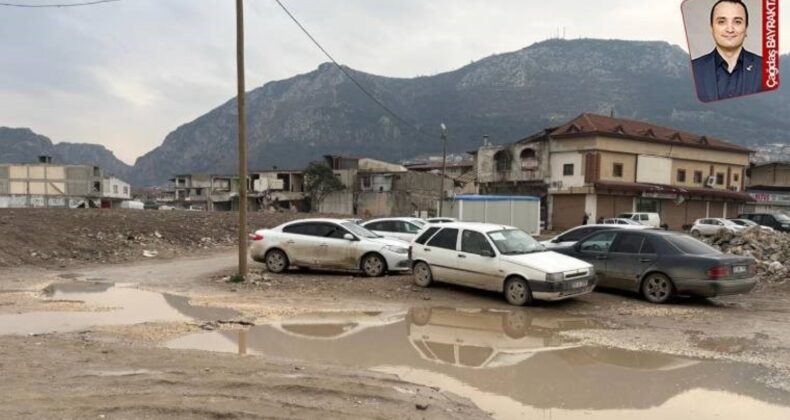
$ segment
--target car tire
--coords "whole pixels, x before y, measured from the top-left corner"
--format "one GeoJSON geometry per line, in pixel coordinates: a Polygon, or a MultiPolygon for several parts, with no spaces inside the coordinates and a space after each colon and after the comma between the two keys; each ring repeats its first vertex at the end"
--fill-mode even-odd
{"type": "Polygon", "coordinates": [[[512,305],[521,306],[532,303],[533,299],[531,291],[526,280],[520,277],[512,277],[506,280],[504,288],[504,295],[507,302],[512,305]]]}
{"type": "Polygon", "coordinates": [[[530,320],[526,313],[522,310],[508,312],[503,318],[503,330],[508,337],[516,339],[521,338],[525,336],[530,325],[530,320]]]}
{"type": "Polygon", "coordinates": [[[417,308],[412,308],[409,313],[409,317],[412,324],[419,326],[424,326],[429,322],[432,312],[431,308],[423,307],[419,307],[417,308]]]}
{"type": "Polygon", "coordinates": [[[432,272],[429,265],[426,262],[420,261],[414,265],[413,270],[413,278],[414,282],[417,286],[424,287],[429,287],[433,282],[432,272]]]}
{"type": "Polygon", "coordinates": [[[272,249],[266,253],[264,260],[268,271],[274,273],[280,273],[284,271],[289,267],[289,263],[287,255],[282,251],[278,249],[272,249]]]}
{"type": "Polygon", "coordinates": [[[641,293],[645,299],[651,303],[660,304],[666,303],[668,301],[672,298],[675,292],[674,286],[670,278],[660,273],[651,273],[646,276],[641,285],[641,293]]]}
{"type": "Polygon", "coordinates": [[[699,238],[701,235],[699,231],[697,230],[693,230],[692,229],[691,234],[694,238],[699,238]]]}
{"type": "Polygon", "coordinates": [[[361,268],[364,274],[369,277],[377,277],[382,275],[387,271],[386,262],[382,256],[378,254],[373,253],[367,255],[362,259],[361,264],[361,268]]]}

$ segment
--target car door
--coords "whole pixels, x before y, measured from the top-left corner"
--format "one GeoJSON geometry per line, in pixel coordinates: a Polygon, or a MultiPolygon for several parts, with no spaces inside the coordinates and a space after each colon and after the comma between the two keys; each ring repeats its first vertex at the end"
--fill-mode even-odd
{"type": "Polygon", "coordinates": [[[457,246],[459,229],[455,228],[444,228],[437,233],[423,246],[424,256],[431,268],[434,278],[446,282],[463,284],[457,275],[458,253],[457,246]]]}
{"type": "Polygon", "coordinates": [[[579,258],[593,265],[596,272],[597,284],[605,287],[609,279],[607,268],[609,250],[618,232],[610,230],[593,235],[585,239],[578,244],[574,257],[579,258]]]}
{"type": "Polygon", "coordinates": [[[461,234],[461,240],[460,249],[457,255],[457,261],[458,277],[465,284],[476,287],[489,290],[500,290],[502,282],[502,274],[499,270],[499,265],[493,248],[486,236],[480,232],[472,230],[464,229],[461,234]]]}
{"type": "Polygon", "coordinates": [[[606,263],[606,287],[610,287],[628,290],[632,290],[632,285],[640,277],[642,270],[642,266],[640,261],[643,257],[640,253],[645,238],[643,234],[630,232],[624,232],[618,234],[615,241],[612,244],[606,263]]]}
{"type": "Polygon", "coordinates": [[[281,246],[286,251],[292,265],[313,265],[317,264],[317,256],[319,252],[320,237],[318,236],[322,230],[317,222],[306,222],[304,223],[293,224],[283,228],[284,236],[281,246]]]}
{"type": "Polygon", "coordinates": [[[340,226],[332,223],[320,223],[320,237],[318,245],[318,252],[316,258],[316,262],[320,267],[335,268],[343,268],[352,269],[357,268],[357,260],[356,255],[360,252],[355,252],[358,248],[359,241],[351,241],[344,238],[344,234],[351,234],[347,230],[340,226]]]}

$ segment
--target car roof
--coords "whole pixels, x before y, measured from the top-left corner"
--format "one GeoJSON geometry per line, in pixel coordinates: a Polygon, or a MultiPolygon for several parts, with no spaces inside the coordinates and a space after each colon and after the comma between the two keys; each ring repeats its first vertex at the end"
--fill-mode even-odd
{"type": "Polygon", "coordinates": [[[489,232],[503,230],[518,229],[512,226],[506,225],[488,223],[476,222],[449,222],[447,223],[435,224],[430,227],[439,228],[451,228],[466,229],[477,230],[483,232],[489,232]]]}
{"type": "Polygon", "coordinates": [[[282,224],[277,227],[280,227],[298,223],[314,222],[341,223],[350,221],[348,219],[340,218],[306,218],[304,219],[293,220],[282,224]]]}
{"type": "Polygon", "coordinates": [[[416,217],[386,217],[384,218],[380,218],[368,220],[363,222],[363,224],[372,223],[370,222],[389,221],[409,221],[420,220],[424,222],[425,221],[416,217]]]}

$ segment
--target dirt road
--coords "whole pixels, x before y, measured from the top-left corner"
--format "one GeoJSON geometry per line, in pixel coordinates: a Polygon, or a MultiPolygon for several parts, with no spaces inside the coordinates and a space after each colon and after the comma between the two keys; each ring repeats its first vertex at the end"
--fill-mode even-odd
{"type": "Polygon", "coordinates": [[[665,306],[650,305],[632,295],[612,292],[596,293],[573,300],[516,309],[505,304],[499,295],[444,285],[423,289],[413,286],[409,276],[361,277],[356,274],[292,271],[275,276],[253,262],[253,274],[246,283],[227,282],[236,261],[235,251],[229,250],[167,260],[51,271],[20,266],[0,273],[0,326],[37,312],[55,313],[67,327],[33,336],[0,336],[0,360],[4,373],[17,380],[0,385],[0,416],[8,418],[79,417],[134,418],[358,417],[453,418],[508,418],[538,416],[550,409],[554,418],[631,418],[665,418],[673,413],[703,411],[696,417],[743,418],[740,414],[759,413],[762,418],[786,418],[790,411],[790,295],[781,289],[761,288],[749,295],[707,300],[682,299],[665,306]],[[99,315],[89,320],[67,315],[85,310],[99,315]],[[136,322],[115,321],[113,313],[136,322]],[[42,294],[43,288],[54,283],[59,285],[42,294]]]}

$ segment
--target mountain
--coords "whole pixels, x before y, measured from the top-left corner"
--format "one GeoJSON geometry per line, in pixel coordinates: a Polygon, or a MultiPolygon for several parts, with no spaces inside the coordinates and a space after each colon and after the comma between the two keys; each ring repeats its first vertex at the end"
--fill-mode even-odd
{"type": "MultiPolygon", "coordinates": [[[[651,122],[724,139],[745,145],[787,141],[790,128],[790,96],[786,87],[779,92],[702,105],[695,97],[687,52],[669,43],[591,39],[555,40],[541,42],[515,52],[491,56],[451,72],[410,79],[381,77],[345,67],[373,96],[417,129],[395,119],[363,94],[336,66],[326,63],[314,71],[285,80],[272,82],[246,93],[249,168],[300,167],[324,154],[346,154],[393,160],[440,151],[439,126],[443,121],[448,127],[448,152],[462,152],[476,148],[486,133],[494,144],[518,140],[546,127],[558,125],[583,112],[610,114],[651,122]]],[[[204,172],[234,172],[237,164],[236,100],[231,100],[168,134],[162,145],[136,160],[135,181],[139,184],[162,183],[175,173],[204,172]]],[[[786,54],[781,65],[790,64],[786,54]]]]}
{"type": "Polygon", "coordinates": [[[47,155],[52,157],[54,163],[85,165],[93,165],[102,167],[106,175],[112,174],[128,181],[132,173],[132,167],[117,159],[113,153],[100,145],[76,143],[62,143],[54,144],[49,138],[35,133],[27,128],[16,128],[0,127],[0,163],[32,163],[37,162],[40,155],[47,155]]]}

